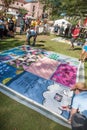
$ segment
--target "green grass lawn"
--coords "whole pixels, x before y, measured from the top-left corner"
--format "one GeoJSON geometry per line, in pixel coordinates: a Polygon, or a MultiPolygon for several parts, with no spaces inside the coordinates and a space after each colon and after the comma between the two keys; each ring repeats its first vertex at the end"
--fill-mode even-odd
{"type": "MultiPolygon", "coordinates": [[[[0,130],[69,130],[69,129],[62,126],[49,119],[38,113],[23,105],[13,100],[1,93],[0,94],[0,130]]],[[[81,52],[81,48],[80,47],[76,47],[76,50],[72,51],[67,50],[69,47],[69,45],[64,43],[62,43],[51,41],[52,38],[57,36],[50,35],[52,36],[50,36],[42,35],[37,37],[37,42],[36,47],[51,51],[53,51],[70,56],[74,57],[79,58],[81,52]]],[[[4,39],[1,41],[0,42],[0,52],[4,50],[5,50],[18,46],[23,45],[25,42],[25,35],[20,36],[18,35],[14,37],[16,38],[4,39]]],[[[87,63],[85,63],[85,78],[87,84],[87,63]]]]}

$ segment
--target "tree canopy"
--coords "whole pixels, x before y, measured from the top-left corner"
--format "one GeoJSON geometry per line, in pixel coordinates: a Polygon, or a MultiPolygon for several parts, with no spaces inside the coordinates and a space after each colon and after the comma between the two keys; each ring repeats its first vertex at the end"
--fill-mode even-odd
{"type": "Polygon", "coordinates": [[[87,15],[87,1],[85,0],[78,0],[80,1],[76,0],[71,0],[73,1],[66,0],[62,0],[61,8],[64,9],[65,9],[65,10],[67,14],[68,15],[72,15],[70,16],[74,15],[79,16],[83,16],[87,15]]]}
{"type": "Polygon", "coordinates": [[[57,15],[57,16],[61,14],[62,13],[64,13],[69,16],[78,16],[82,17],[83,16],[87,16],[87,0],[78,0],[80,1],[76,0],[70,0],[72,1],[68,0],[46,0],[42,1],[44,0],[38,0],[46,6],[46,9],[51,9],[51,14],[53,15],[57,15]]]}

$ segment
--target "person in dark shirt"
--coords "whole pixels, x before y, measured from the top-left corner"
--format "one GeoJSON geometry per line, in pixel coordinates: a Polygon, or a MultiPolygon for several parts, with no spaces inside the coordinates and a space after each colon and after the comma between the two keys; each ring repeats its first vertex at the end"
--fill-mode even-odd
{"type": "Polygon", "coordinates": [[[30,44],[30,40],[33,36],[33,44],[31,45],[35,46],[37,36],[37,32],[35,32],[34,27],[31,26],[26,32],[27,32],[26,36],[26,40],[28,43],[29,46],[30,44]]]}
{"type": "Polygon", "coordinates": [[[13,18],[11,18],[8,23],[8,28],[10,36],[14,36],[14,21],[11,19],[13,18]]]}
{"type": "Polygon", "coordinates": [[[14,31],[14,21],[11,19],[13,18],[11,18],[8,23],[8,27],[9,31],[15,32],[14,31]]]}

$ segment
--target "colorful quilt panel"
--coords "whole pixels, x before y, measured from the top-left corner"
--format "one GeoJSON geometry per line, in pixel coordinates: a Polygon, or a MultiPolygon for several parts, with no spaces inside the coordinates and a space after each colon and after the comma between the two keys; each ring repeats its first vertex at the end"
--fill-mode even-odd
{"type": "Polygon", "coordinates": [[[57,69],[52,76],[51,79],[66,86],[71,87],[76,83],[76,79],[77,75],[76,76],[77,72],[77,68],[68,64],[60,64],[57,69]]]}
{"type": "Polygon", "coordinates": [[[15,77],[23,71],[18,70],[18,69],[11,66],[5,63],[0,62],[0,83],[5,84],[13,78],[15,77]]]}
{"type": "Polygon", "coordinates": [[[41,77],[45,78],[46,79],[50,79],[50,78],[55,71],[57,67],[60,63],[60,62],[47,58],[48,57],[42,57],[44,58],[39,58],[36,62],[31,64],[28,68],[28,69],[25,70],[41,77]]]}

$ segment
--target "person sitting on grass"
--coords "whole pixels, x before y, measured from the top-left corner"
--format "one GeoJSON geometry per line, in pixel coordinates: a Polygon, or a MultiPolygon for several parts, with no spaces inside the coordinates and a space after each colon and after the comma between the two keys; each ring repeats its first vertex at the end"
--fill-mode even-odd
{"type": "Polygon", "coordinates": [[[27,32],[26,37],[26,41],[28,44],[29,46],[30,44],[30,40],[33,36],[33,42],[32,46],[35,46],[37,35],[37,33],[35,31],[33,26],[32,26],[30,27],[29,27],[27,31],[25,32],[27,32]]]}

